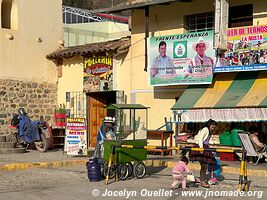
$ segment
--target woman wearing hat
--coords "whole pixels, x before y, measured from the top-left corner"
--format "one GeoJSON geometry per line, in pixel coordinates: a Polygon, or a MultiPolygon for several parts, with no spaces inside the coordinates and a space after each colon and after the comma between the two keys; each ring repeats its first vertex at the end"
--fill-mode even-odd
{"type": "Polygon", "coordinates": [[[116,137],[115,136],[113,125],[115,122],[115,118],[109,117],[105,117],[105,120],[104,118],[103,122],[98,131],[97,139],[97,143],[95,151],[95,157],[99,158],[103,158],[103,154],[104,140],[108,139],[112,139],[116,137]]]}
{"type": "Polygon", "coordinates": [[[190,70],[185,74],[185,77],[191,76],[195,78],[204,78],[212,74],[212,67],[214,64],[213,59],[205,55],[205,51],[209,48],[209,43],[204,41],[203,38],[199,38],[199,40],[195,43],[192,46],[193,50],[197,52],[197,54],[192,60],[191,58],[189,66],[190,70]]]}

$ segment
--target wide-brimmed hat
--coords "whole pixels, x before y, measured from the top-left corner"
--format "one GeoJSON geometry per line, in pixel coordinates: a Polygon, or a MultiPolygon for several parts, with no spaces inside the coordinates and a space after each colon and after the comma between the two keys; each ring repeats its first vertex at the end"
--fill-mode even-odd
{"type": "Polygon", "coordinates": [[[196,50],[196,46],[199,44],[205,44],[207,50],[209,47],[209,43],[205,41],[204,40],[202,37],[200,37],[197,42],[192,45],[193,50],[197,51],[196,50]]]}
{"type": "Polygon", "coordinates": [[[104,122],[107,123],[115,123],[115,117],[108,117],[108,116],[104,118],[104,122]]]}

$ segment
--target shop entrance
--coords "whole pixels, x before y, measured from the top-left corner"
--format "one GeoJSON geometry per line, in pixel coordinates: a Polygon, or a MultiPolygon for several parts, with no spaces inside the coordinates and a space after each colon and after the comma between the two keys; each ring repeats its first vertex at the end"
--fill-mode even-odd
{"type": "Polygon", "coordinates": [[[101,125],[104,118],[108,115],[112,115],[112,113],[107,113],[107,111],[105,108],[105,106],[112,103],[116,103],[116,91],[111,91],[109,92],[97,92],[87,93],[88,99],[88,135],[89,141],[88,143],[89,147],[94,147],[96,146],[97,138],[97,134],[98,130],[101,125]]]}

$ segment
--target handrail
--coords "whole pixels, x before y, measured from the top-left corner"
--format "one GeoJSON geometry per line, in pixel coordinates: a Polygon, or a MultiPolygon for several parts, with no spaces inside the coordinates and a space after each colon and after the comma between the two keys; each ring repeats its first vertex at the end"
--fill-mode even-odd
{"type": "Polygon", "coordinates": [[[112,163],[116,153],[115,149],[118,148],[127,148],[146,149],[152,150],[155,149],[159,149],[178,150],[194,151],[198,151],[202,152],[204,151],[217,152],[224,152],[229,153],[233,152],[238,153],[242,153],[242,157],[240,165],[239,181],[237,190],[240,192],[241,190],[248,191],[249,191],[249,186],[251,181],[248,180],[248,174],[246,158],[247,156],[247,152],[244,148],[236,149],[230,149],[210,148],[206,148],[208,149],[200,148],[186,148],[188,147],[183,148],[177,147],[157,146],[144,146],[124,145],[118,145],[114,146],[112,145],[109,159],[108,163],[108,167],[106,179],[106,185],[108,184],[109,180],[109,176],[112,163]],[[243,184],[245,186],[242,188],[243,184]]]}

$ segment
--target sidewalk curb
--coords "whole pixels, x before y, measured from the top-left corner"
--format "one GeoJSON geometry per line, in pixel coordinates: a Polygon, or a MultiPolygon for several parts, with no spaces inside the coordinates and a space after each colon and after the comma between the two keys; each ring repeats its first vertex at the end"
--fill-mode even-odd
{"type": "Polygon", "coordinates": [[[87,160],[67,160],[65,161],[61,161],[43,162],[36,162],[30,163],[32,162],[22,163],[16,163],[4,164],[0,165],[0,171],[7,171],[18,170],[22,170],[32,168],[40,168],[57,167],[73,166],[82,165],[86,165],[87,160]]]}
{"type": "MultiPolygon", "coordinates": [[[[33,168],[41,168],[56,167],[77,166],[81,166],[83,165],[85,167],[87,160],[65,160],[67,161],[62,161],[42,162],[36,162],[18,163],[0,164],[0,171],[24,170],[26,169],[33,168]]],[[[175,161],[154,160],[146,160],[144,162],[147,168],[148,167],[166,167],[171,168],[175,165],[175,161]]],[[[226,166],[222,166],[222,173],[227,173],[240,175],[239,174],[240,169],[235,167],[226,166]]],[[[267,176],[267,170],[262,170],[248,169],[248,175],[261,176],[267,176]]],[[[199,171],[200,167],[199,163],[189,163],[189,167],[191,170],[195,170],[199,171]]]]}

